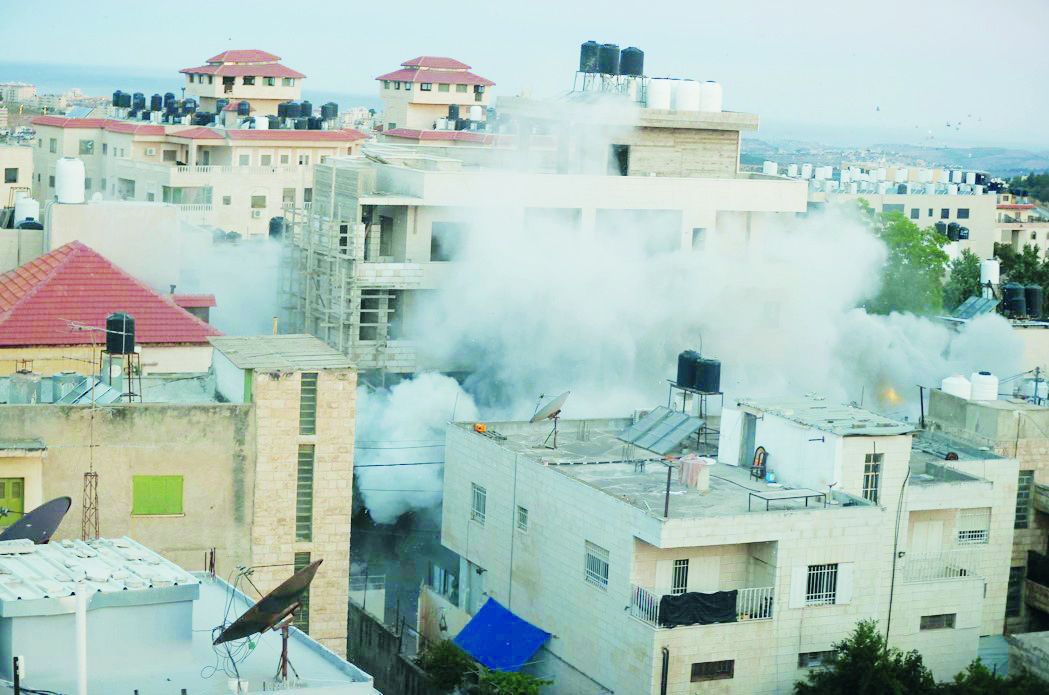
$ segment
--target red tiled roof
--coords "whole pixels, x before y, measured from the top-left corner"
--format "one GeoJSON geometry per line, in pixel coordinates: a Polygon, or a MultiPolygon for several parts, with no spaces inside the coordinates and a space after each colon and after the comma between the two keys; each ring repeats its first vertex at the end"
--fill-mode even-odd
{"type": "Polygon", "coordinates": [[[243,76],[276,77],[305,78],[306,75],[280,64],[273,63],[254,65],[235,65],[227,64],[207,65],[182,69],[179,73],[200,74],[207,74],[221,76],[230,76],[234,77],[243,76]]]}
{"type": "Polygon", "coordinates": [[[224,139],[220,133],[211,128],[199,126],[200,127],[193,127],[169,133],[169,137],[175,137],[191,139],[224,139]]]}
{"type": "Polygon", "coordinates": [[[241,49],[239,50],[228,50],[221,53],[208,59],[208,63],[217,62],[275,62],[281,59],[279,56],[263,51],[255,49],[241,49]]]}
{"type": "Polygon", "coordinates": [[[170,298],[179,306],[185,308],[191,308],[216,307],[216,300],[214,294],[173,294],[170,298]]]}
{"type": "Polygon", "coordinates": [[[430,69],[422,70],[410,68],[406,68],[378,76],[375,80],[386,80],[408,82],[446,83],[467,84],[490,86],[495,84],[494,82],[470,72],[464,71],[430,69]]]}
{"type": "Polygon", "coordinates": [[[98,118],[77,119],[54,116],[38,116],[31,120],[32,125],[51,126],[65,128],[102,129],[112,132],[155,135],[162,135],[166,132],[163,126],[154,124],[98,118]]]}
{"type": "Polygon", "coordinates": [[[229,139],[236,140],[277,140],[300,141],[355,141],[368,138],[366,134],[353,129],[331,130],[289,130],[285,129],[263,130],[240,129],[225,131],[229,139]]]}
{"type": "Polygon", "coordinates": [[[71,329],[68,320],[89,326],[104,327],[106,317],[113,312],[125,311],[136,319],[136,342],[147,344],[207,344],[207,337],[222,334],[213,327],[176,305],[172,299],[153,290],[80,242],[74,241],[0,276],[0,346],[69,345],[104,342],[104,335],[97,331],[71,329]]]}
{"type": "Polygon", "coordinates": [[[161,125],[125,121],[109,120],[104,127],[105,131],[146,135],[165,135],[165,128],[161,125]]]}
{"type": "Polygon", "coordinates": [[[421,130],[402,128],[383,131],[384,136],[418,140],[441,141],[454,141],[473,142],[483,144],[494,144],[501,140],[506,140],[505,136],[500,136],[490,133],[471,131],[429,130],[421,130]]]}
{"type": "Polygon", "coordinates": [[[1016,210],[1025,210],[1034,209],[1036,206],[1033,204],[1007,204],[1003,203],[1001,204],[997,204],[997,209],[1016,210]]]}
{"type": "Polygon", "coordinates": [[[427,68],[468,70],[472,67],[452,58],[437,56],[421,56],[404,62],[400,65],[407,67],[416,67],[427,68]]]}

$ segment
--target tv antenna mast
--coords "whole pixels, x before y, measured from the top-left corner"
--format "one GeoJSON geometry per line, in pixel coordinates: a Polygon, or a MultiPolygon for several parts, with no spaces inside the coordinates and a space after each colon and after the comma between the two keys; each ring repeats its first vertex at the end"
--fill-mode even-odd
{"type": "Polygon", "coordinates": [[[552,420],[553,424],[552,430],[547,436],[543,443],[543,447],[557,449],[557,439],[558,425],[561,411],[571,392],[566,391],[548,403],[545,407],[539,408],[529,421],[530,423],[534,423],[544,420],[552,420]],[[549,444],[552,437],[552,446],[549,444]]]}

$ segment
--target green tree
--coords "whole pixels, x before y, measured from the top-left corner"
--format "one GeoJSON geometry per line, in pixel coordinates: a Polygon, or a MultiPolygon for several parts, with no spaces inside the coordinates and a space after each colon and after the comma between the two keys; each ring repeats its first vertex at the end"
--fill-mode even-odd
{"type": "Polygon", "coordinates": [[[952,310],[971,296],[979,295],[981,291],[980,282],[980,271],[981,261],[979,257],[969,249],[965,249],[958,258],[951,261],[949,267],[949,276],[944,288],[943,302],[945,307],[952,310]]]}
{"type": "Polygon", "coordinates": [[[887,314],[894,311],[927,314],[939,312],[943,306],[943,282],[949,258],[942,248],[948,243],[947,237],[937,232],[934,227],[921,228],[899,212],[875,213],[865,201],[860,200],[861,208],[869,215],[871,228],[887,246],[890,255],[882,271],[882,283],[878,295],[868,302],[867,309],[873,313],[887,314]]]}
{"type": "Polygon", "coordinates": [[[416,663],[426,672],[435,687],[446,692],[450,692],[461,684],[466,676],[476,668],[475,663],[468,654],[461,649],[450,640],[443,640],[427,645],[416,659],[416,663]]]}
{"type": "Polygon", "coordinates": [[[916,695],[935,692],[936,684],[930,672],[924,665],[918,651],[904,652],[887,646],[874,620],[865,620],[860,622],[848,638],[834,645],[836,652],[835,658],[827,669],[810,671],[806,680],[797,682],[794,689],[795,695],[916,695]]]}
{"type": "Polygon", "coordinates": [[[542,686],[552,684],[552,680],[546,680],[520,673],[496,671],[485,669],[482,665],[477,689],[473,691],[475,695],[538,695],[542,686]]]}
{"type": "Polygon", "coordinates": [[[1049,683],[1029,673],[1013,674],[1005,678],[993,673],[977,659],[969,665],[965,671],[956,675],[952,682],[943,684],[939,687],[939,692],[945,695],[1043,695],[1049,691],[1049,683]]]}

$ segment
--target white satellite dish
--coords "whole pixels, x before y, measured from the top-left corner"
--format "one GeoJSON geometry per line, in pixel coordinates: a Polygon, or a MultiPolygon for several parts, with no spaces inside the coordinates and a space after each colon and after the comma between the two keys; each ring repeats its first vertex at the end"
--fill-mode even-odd
{"type": "Polygon", "coordinates": [[[532,417],[529,422],[534,423],[544,420],[553,420],[553,427],[550,433],[544,441],[543,446],[554,449],[557,449],[557,433],[558,423],[561,411],[571,392],[566,391],[538,410],[532,417]],[[553,441],[553,445],[549,447],[549,443],[552,436],[553,441]]]}

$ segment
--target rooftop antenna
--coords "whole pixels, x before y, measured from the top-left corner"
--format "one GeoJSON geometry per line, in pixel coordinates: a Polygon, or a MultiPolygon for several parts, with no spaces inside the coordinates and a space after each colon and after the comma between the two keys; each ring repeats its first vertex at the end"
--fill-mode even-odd
{"type": "Polygon", "coordinates": [[[0,509],[0,516],[6,516],[10,514],[21,514],[21,518],[15,521],[0,533],[0,542],[24,539],[30,540],[35,544],[44,544],[48,543],[71,506],[72,501],[70,497],[64,496],[49,501],[24,514],[4,508],[0,509]]]}
{"type": "Polygon", "coordinates": [[[289,664],[288,653],[289,626],[294,619],[294,613],[303,606],[303,598],[323,560],[316,560],[294,574],[275,589],[264,596],[236,620],[222,631],[212,644],[216,645],[241,639],[270,630],[281,629],[282,646],[278,672],[282,681],[286,683],[289,664]]]}
{"type": "Polygon", "coordinates": [[[557,449],[557,438],[558,424],[561,411],[571,392],[566,391],[551,401],[545,406],[537,410],[529,422],[534,423],[544,420],[553,420],[553,428],[544,441],[543,446],[547,448],[557,449]],[[548,445],[552,437],[552,446],[548,445]]]}

